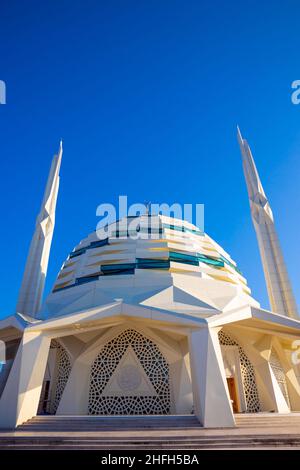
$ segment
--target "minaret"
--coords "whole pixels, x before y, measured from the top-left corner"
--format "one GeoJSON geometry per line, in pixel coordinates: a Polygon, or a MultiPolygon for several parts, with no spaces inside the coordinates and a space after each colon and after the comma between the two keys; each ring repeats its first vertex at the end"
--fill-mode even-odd
{"type": "Polygon", "coordinates": [[[59,174],[63,150],[61,140],[58,154],[53,157],[49,175],[40,211],[36,221],[36,228],[31,243],[20,290],[16,309],[18,313],[26,314],[35,318],[40,308],[42,300],[47,270],[50,251],[55,222],[55,213],[57,197],[59,185],[59,174]]]}
{"type": "Polygon", "coordinates": [[[243,166],[249,197],[252,219],[256,233],[265,276],[269,300],[272,311],[292,318],[298,319],[298,315],[296,303],[293,294],[287,271],[277,235],[271,208],[262,186],[254,161],[250,148],[246,140],[243,138],[238,127],[238,139],[241,150],[243,162],[243,166]]]}

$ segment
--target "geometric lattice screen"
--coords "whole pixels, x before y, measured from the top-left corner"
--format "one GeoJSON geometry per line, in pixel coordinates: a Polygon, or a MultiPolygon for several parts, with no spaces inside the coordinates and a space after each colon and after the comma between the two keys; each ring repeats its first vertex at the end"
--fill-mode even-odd
{"type": "Polygon", "coordinates": [[[67,352],[63,346],[56,340],[52,340],[50,348],[56,348],[56,371],[55,384],[53,385],[54,393],[52,396],[53,397],[50,404],[50,413],[55,414],[57,410],[59,403],[68,380],[71,369],[71,365],[69,357],[67,352]]]}
{"type": "Polygon", "coordinates": [[[221,331],[218,333],[220,345],[237,346],[238,348],[242,379],[246,402],[247,412],[259,412],[261,408],[257,388],[254,369],[250,361],[244,351],[237,342],[230,337],[227,333],[221,331]]]}
{"type": "Polygon", "coordinates": [[[106,344],[100,352],[91,367],[88,413],[94,415],[137,415],[170,414],[170,399],[169,366],[156,344],[152,341],[133,329],[127,329],[106,344]]]}

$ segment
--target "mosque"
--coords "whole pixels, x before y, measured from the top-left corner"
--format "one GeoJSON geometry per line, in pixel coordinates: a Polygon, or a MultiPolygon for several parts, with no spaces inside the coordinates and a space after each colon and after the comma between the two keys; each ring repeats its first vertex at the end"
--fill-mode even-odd
{"type": "Polygon", "coordinates": [[[269,412],[285,414],[300,411],[300,368],[293,359],[294,341],[300,338],[300,323],[284,260],[276,233],[271,208],[263,189],[248,143],[238,132],[252,217],[258,241],[271,308],[265,311],[252,296],[246,280],[233,259],[216,241],[191,223],[166,216],[147,213],[134,218],[141,237],[130,237],[129,217],[112,223],[107,237],[99,237],[97,232],[90,233],[67,255],[51,292],[42,300],[54,225],[62,150],[54,157],[28,256],[15,314],[0,321],[0,339],[6,346],[6,360],[0,372],[0,428],[15,428],[38,414],[67,416],[164,415],[195,415],[202,427],[234,427],[237,414],[269,412]]]}

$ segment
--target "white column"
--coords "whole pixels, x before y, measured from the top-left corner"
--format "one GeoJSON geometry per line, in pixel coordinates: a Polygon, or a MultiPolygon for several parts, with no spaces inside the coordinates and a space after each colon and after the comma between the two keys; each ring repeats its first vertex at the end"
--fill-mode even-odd
{"type": "Polygon", "coordinates": [[[279,413],[287,413],[290,411],[285,400],[269,362],[272,348],[272,339],[270,335],[265,335],[252,346],[244,339],[240,338],[239,341],[247,355],[253,366],[255,371],[257,382],[257,386],[260,399],[261,405],[263,411],[269,411],[273,410],[279,413]]]}
{"type": "Polygon", "coordinates": [[[189,340],[189,345],[194,405],[195,413],[201,423],[204,427],[234,427],[235,423],[226,380],[222,356],[218,338],[218,330],[211,328],[204,328],[190,333],[189,340]]]}
{"type": "Polygon", "coordinates": [[[278,413],[289,413],[290,410],[285,400],[277,381],[275,376],[270,365],[267,361],[263,360],[260,363],[255,365],[255,370],[257,374],[258,379],[257,384],[260,396],[264,398],[261,403],[264,407],[265,411],[269,411],[273,410],[278,413]]]}
{"type": "Polygon", "coordinates": [[[38,407],[43,380],[48,357],[51,339],[38,333],[30,333],[25,331],[16,356],[9,376],[0,401],[0,427],[5,428],[13,428],[26,421],[36,415],[38,407]]]}
{"type": "Polygon", "coordinates": [[[193,406],[193,399],[192,386],[190,372],[190,358],[188,348],[186,352],[185,352],[180,360],[170,366],[170,370],[173,380],[174,407],[175,414],[190,414],[193,406]]]}
{"type": "Polygon", "coordinates": [[[292,365],[291,358],[291,352],[285,350],[277,337],[273,336],[272,339],[273,346],[277,354],[283,369],[285,375],[288,392],[289,399],[290,403],[291,411],[300,411],[300,384],[296,376],[295,371],[292,365]]]}
{"type": "Polygon", "coordinates": [[[91,365],[87,362],[80,359],[76,359],[72,367],[69,378],[64,390],[57,410],[56,415],[84,415],[88,413],[88,402],[90,382],[90,373],[91,365]]]}

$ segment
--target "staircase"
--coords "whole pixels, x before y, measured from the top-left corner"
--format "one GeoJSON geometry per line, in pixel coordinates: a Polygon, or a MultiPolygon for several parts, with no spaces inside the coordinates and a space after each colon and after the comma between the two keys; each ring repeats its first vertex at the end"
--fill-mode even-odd
{"type": "Polygon", "coordinates": [[[286,428],[298,428],[300,435],[300,413],[279,414],[277,413],[247,413],[243,414],[236,414],[235,416],[236,426],[243,428],[267,428],[271,431],[273,427],[286,428]]]}
{"type": "Polygon", "coordinates": [[[156,429],[167,429],[174,428],[176,429],[197,428],[201,427],[197,418],[193,415],[161,415],[147,416],[143,415],[129,416],[65,416],[46,415],[42,416],[37,416],[33,418],[17,428],[18,430],[25,431],[29,429],[32,431],[36,430],[41,431],[46,430],[51,432],[59,430],[68,431],[79,431],[84,430],[85,432],[94,431],[103,431],[112,430],[114,431],[156,429]]]}
{"type": "Polygon", "coordinates": [[[233,428],[203,429],[195,416],[137,416],[123,417],[119,416],[111,417],[87,416],[37,416],[20,426],[14,431],[0,431],[0,449],[47,449],[118,450],[153,449],[157,450],[220,449],[283,449],[300,448],[300,414],[279,415],[274,413],[261,413],[236,415],[237,427],[233,428]]]}

